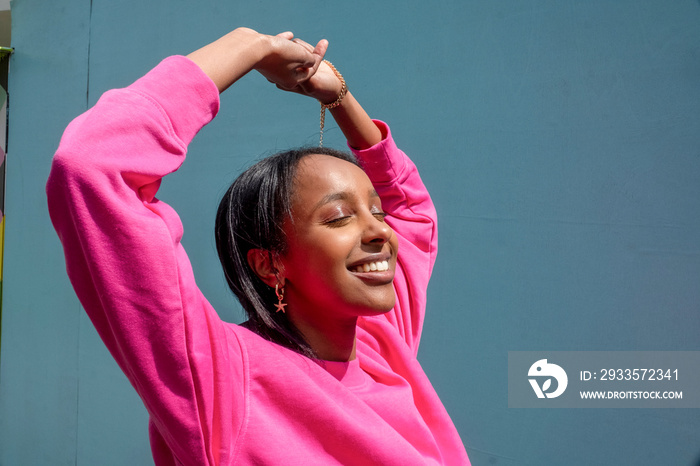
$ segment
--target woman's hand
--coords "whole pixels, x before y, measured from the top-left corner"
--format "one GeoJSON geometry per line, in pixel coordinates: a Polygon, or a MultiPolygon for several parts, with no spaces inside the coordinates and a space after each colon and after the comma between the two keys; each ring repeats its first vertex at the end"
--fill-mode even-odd
{"type": "MultiPolygon", "coordinates": [[[[281,89],[297,93],[311,97],[325,104],[333,103],[338,97],[341,91],[342,83],[335,73],[327,63],[321,62],[316,71],[305,80],[301,80],[296,86],[292,87],[277,86],[281,89]]],[[[308,52],[313,52],[318,48],[318,44],[315,48],[301,39],[296,38],[291,41],[302,47],[308,52]]],[[[324,39],[324,51],[324,55],[328,45],[324,39]]]]}
{"type": "MultiPolygon", "coordinates": [[[[329,43],[322,39],[315,47],[299,39],[295,39],[290,31],[273,36],[265,35],[248,28],[238,28],[220,39],[188,55],[212,80],[221,92],[254,68],[270,81],[282,89],[303,94],[327,104],[335,101],[340,93],[342,84],[331,68],[322,61],[329,43]]],[[[330,111],[352,147],[363,149],[371,146],[382,140],[383,135],[348,91],[340,105],[330,111]]]]}
{"type": "Polygon", "coordinates": [[[274,36],[266,36],[269,50],[254,67],[259,72],[271,82],[275,84],[280,88],[286,90],[294,90],[317,74],[328,46],[328,42],[324,40],[319,41],[315,47],[299,39],[293,39],[293,33],[285,32],[274,36]]]}
{"type": "MultiPolygon", "coordinates": [[[[350,146],[359,149],[366,149],[380,142],[385,137],[348,90],[338,106],[331,108],[330,112],[346,138],[350,146]]],[[[324,104],[334,103],[339,97],[342,87],[342,82],[332,69],[327,63],[322,62],[315,73],[306,80],[302,80],[294,87],[287,88],[277,85],[281,89],[302,94],[313,98],[324,104]]],[[[316,50],[311,45],[299,39],[292,39],[295,43],[303,47],[308,53],[316,50]]]]}
{"type": "Polygon", "coordinates": [[[253,69],[257,70],[269,80],[285,90],[294,88],[314,75],[323,59],[328,43],[324,40],[320,41],[315,48],[292,41],[293,35],[290,31],[274,36],[265,35],[248,28],[238,28],[225,36],[188,55],[212,80],[222,92],[241,77],[253,69]]]}

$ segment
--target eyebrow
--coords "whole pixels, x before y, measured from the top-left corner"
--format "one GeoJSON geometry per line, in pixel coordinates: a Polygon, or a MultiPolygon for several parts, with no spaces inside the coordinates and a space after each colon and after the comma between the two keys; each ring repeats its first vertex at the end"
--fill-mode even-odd
{"type": "MultiPolygon", "coordinates": [[[[352,197],[349,192],[343,191],[329,194],[325,196],[314,206],[313,210],[316,210],[322,206],[335,201],[340,200],[347,200],[352,197]]],[[[368,193],[370,198],[379,198],[377,191],[373,188],[371,188],[368,193]]]]}

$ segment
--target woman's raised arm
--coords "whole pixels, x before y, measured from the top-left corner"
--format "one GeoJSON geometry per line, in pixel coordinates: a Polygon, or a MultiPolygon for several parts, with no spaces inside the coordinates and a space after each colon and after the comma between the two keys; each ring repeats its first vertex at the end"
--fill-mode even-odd
{"type": "Polygon", "coordinates": [[[317,70],[322,60],[328,45],[327,41],[321,40],[314,48],[304,42],[304,47],[296,40],[292,41],[294,33],[286,32],[273,36],[258,33],[250,28],[238,28],[230,33],[188,55],[189,59],[196,63],[212,80],[221,93],[249,71],[254,69],[258,71],[270,81],[285,89],[295,88],[299,83],[308,80],[317,70]]]}
{"type": "Polygon", "coordinates": [[[312,52],[291,41],[292,35],[266,36],[247,29],[238,29],[190,55],[190,60],[180,56],[170,57],[132,85],[105,93],[93,108],[77,118],[67,127],[55,157],[47,186],[49,213],[64,247],[68,274],[79,298],[108,349],[140,395],[150,415],[153,451],[157,464],[228,464],[233,449],[216,449],[219,439],[231,440],[244,421],[244,377],[243,360],[231,354],[237,349],[221,320],[196,285],[190,262],[181,244],[183,227],[175,210],[155,197],[163,177],[177,170],[185,159],[188,145],[198,131],[214,117],[219,107],[218,94],[253,68],[281,86],[295,86],[317,69],[327,45],[324,40],[312,52]]]}
{"type": "MultiPolygon", "coordinates": [[[[397,329],[404,340],[414,352],[418,349],[427,299],[427,287],[437,252],[437,218],[433,204],[413,162],[394,143],[389,127],[385,123],[372,120],[348,91],[337,106],[329,109],[382,200],[382,208],[389,214],[386,219],[399,238],[399,256],[394,283],[397,295],[397,303],[394,310],[384,315],[391,325],[397,329]]],[[[330,104],[337,100],[342,91],[342,81],[328,63],[323,61],[314,75],[294,88],[288,90],[312,97],[324,104],[330,104]]],[[[298,39],[292,40],[305,47],[307,51],[314,50],[312,46],[298,39]]]]}
{"type": "MultiPolygon", "coordinates": [[[[343,133],[351,147],[362,150],[373,146],[381,141],[384,136],[351,93],[348,91],[337,106],[328,109],[343,133]]],[[[331,104],[337,100],[342,90],[342,83],[336,73],[327,62],[322,62],[316,71],[306,80],[302,80],[294,87],[277,86],[283,89],[305,95],[313,98],[326,105],[331,104]]],[[[319,46],[314,47],[299,39],[292,39],[294,43],[301,45],[310,53],[315,53],[319,46]]],[[[327,47],[327,43],[323,44],[327,47]]]]}

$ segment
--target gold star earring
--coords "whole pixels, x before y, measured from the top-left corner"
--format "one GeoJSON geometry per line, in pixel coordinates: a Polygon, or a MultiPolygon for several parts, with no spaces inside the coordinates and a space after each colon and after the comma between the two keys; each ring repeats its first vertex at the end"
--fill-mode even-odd
{"type": "Polygon", "coordinates": [[[284,309],[287,304],[283,303],[284,293],[284,286],[280,287],[278,282],[275,286],[275,292],[278,299],[278,303],[276,304],[275,305],[277,309],[276,312],[281,312],[285,313],[285,309],[284,309]]]}

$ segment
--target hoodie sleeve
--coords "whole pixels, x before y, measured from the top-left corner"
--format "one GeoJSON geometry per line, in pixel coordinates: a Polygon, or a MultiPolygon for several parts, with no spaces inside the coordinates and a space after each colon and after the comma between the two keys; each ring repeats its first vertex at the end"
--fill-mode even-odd
{"type": "Polygon", "coordinates": [[[428,283],[437,254],[437,217],[431,198],[421,179],[414,163],[396,146],[388,126],[383,122],[374,120],[384,136],[381,142],[370,148],[363,150],[353,150],[382,200],[383,209],[388,213],[386,220],[398,236],[399,248],[396,274],[394,281],[397,300],[395,308],[384,316],[394,326],[415,355],[418,349],[425,314],[427,290],[428,283]]]}
{"type": "Polygon", "coordinates": [[[214,464],[229,449],[218,442],[236,436],[228,431],[240,425],[234,400],[241,400],[242,369],[231,362],[225,326],[196,285],[188,258],[180,242],[184,230],[176,211],[155,197],[162,177],[177,170],[184,161],[187,147],[198,131],[216,115],[220,101],[216,87],[195,63],[182,56],[167,58],[155,68],[128,88],[106,92],[93,108],[77,118],[67,127],[54,158],[47,188],[49,212],[64,249],[68,275],[80,301],[110,352],[139,394],[150,415],[153,454],[158,464],[214,464]]]}

